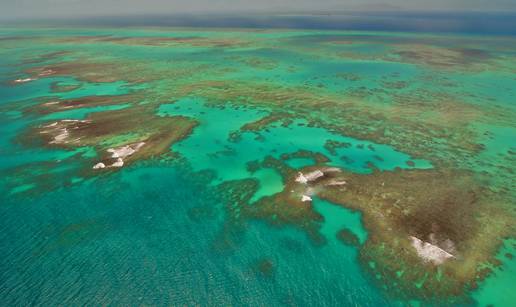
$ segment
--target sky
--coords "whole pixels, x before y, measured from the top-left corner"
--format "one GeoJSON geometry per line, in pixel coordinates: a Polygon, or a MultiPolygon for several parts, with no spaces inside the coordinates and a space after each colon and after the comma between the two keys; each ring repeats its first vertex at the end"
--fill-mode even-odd
{"type": "Polygon", "coordinates": [[[252,12],[299,12],[349,10],[361,10],[365,11],[372,10],[407,10],[430,11],[434,10],[485,11],[516,11],[516,0],[386,0],[382,1],[374,0],[0,0],[0,18],[35,18],[58,17],[145,14],[204,13],[214,12],[221,13],[252,12]]]}

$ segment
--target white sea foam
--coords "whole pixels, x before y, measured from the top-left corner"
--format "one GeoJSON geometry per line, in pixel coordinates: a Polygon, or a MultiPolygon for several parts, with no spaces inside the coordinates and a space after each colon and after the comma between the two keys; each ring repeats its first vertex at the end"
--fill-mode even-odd
{"type": "Polygon", "coordinates": [[[312,198],[311,197],[306,195],[302,195],[301,201],[304,202],[308,202],[312,201],[312,198]]]}
{"type": "Polygon", "coordinates": [[[24,83],[29,82],[35,80],[34,78],[19,78],[21,79],[17,79],[12,82],[16,83],[24,83]]]}
{"type": "Polygon", "coordinates": [[[454,256],[443,249],[439,247],[428,242],[425,242],[413,236],[410,236],[411,242],[413,247],[415,248],[418,255],[421,258],[426,262],[431,262],[436,265],[440,265],[450,258],[454,258],[454,256]]]}
{"type": "Polygon", "coordinates": [[[319,178],[324,176],[324,174],[323,172],[319,170],[317,170],[310,172],[311,173],[304,174],[300,172],[299,173],[295,180],[297,182],[305,184],[309,182],[317,180],[319,178]]]}
{"type": "Polygon", "coordinates": [[[101,162],[98,163],[93,166],[93,169],[103,169],[107,166],[103,163],[101,162]]]}

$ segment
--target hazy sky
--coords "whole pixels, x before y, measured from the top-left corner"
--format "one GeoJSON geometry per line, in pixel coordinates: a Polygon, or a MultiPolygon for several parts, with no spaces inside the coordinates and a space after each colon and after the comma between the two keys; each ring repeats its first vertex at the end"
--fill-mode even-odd
{"type": "Polygon", "coordinates": [[[27,17],[37,17],[105,15],[141,14],[152,13],[168,14],[190,12],[224,12],[247,11],[270,11],[277,12],[323,10],[376,10],[395,9],[418,10],[489,10],[516,11],[516,0],[386,0],[382,1],[374,0],[260,0],[0,0],[0,18],[27,17]]]}

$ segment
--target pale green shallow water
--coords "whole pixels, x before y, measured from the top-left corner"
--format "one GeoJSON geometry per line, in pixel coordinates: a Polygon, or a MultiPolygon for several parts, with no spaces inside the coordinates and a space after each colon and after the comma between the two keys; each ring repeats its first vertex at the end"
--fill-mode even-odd
{"type": "MultiPolygon", "coordinates": [[[[78,175],[70,179],[76,184],[34,195],[20,193],[36,187],[30,184],[21,184],[5,192],[15,167],[37,162],[61,160],[61,168],[76,166],[78,162],[66,160],[78,152],[85,156],[92,155],[91,147],[73,151],[25,148],[15,142],[16,136],[28,125],[46,120],[67,119],[84,119],[89,113],[130,108],[130,104],[78,109],[41,116],[26,116],[7,107],[0,115],[0,165],[2,192],[0,199],[0,298],[4,305],[129,305],[356,306],[385,306],[406,304],[390,299],[357,262],[357,249],[339,242],[335,234],[343,227],[350,229],[363,242],[368,238],[359,214],[318,199],[314,201],[315,208],[325,219],[321,231],[327,242],[324,246],[316,246],[299,229],[292,227],[276,228],[254,220],[244,231],[237,229],[238,247],[227,252],[212,248],[224,224],[224,212],[215,185],[228,180],[257,178],[261,186],[251,201],[282,191],[283,183],[278,173],[268,168],[251,174],[246,168],[248,162],[301,150],[323,153],[331,159],[329,164],[360,173],[371,172],[366,163],[371,162],[379,169],[410,168],[406,162],[414,161],[414,168],[431,168],[433,164],[423,159],[417,159],[386,145],[339,135],[322,128],[308,127],[303,119],[298,119],[288,127],[275,126],[259,133],[263,138],[257,141],[255,133],[245,132],[238,142],[228,140],[230,133],[268,113],[268,108],[234,108],[230,102],[223,110],[198,97],[174,97],[172,93],[156,110],[156,116],[187,116],[200,122],[189,137],[174,145],[171,150],[180,155],[185,163],[156,161],[135,164],[110,175],[84,179],[78,175]],[[265,276],[255,271],[256,263],[266,258],[273,263],[273,276],[265,276]],[[350,147],[337,149],[337,155],[332,155],[323,147],[327,140],[351,143],[350,147]],[[210,177],[201,175],[204,170],[211,171],[210,177]]],[[[345,61],[302,54],[292,55],[291,51],[266,48],[236,48],[222,54],[208,48],[157,48],[111,45],[107,46],[66,44],[66,48],[85,54],[99,52],[99,56],[139,59],[147,57],[154,62],[166,61],[165,65],[181,65],[190,60],[225,68],[231,67],[232,63],[222,61],[227,55],[260,56],[279,62],[273,70],[228,73],[220,79],[252,80],[260,77],[285,86],[306,82],[324,83],[327,90],[337,92],[354,87],[380,88],[382,76],[390,76],[398,81],[407,81],[432,72],[417,66],[392,63],[345,61]],[[362,80],[352,84],[335,78],[335,72],[342,70],[360,75],[362,80]],[[298,68],[291,76],[284,73],[292,64],[298,68]]],[[[94,95],[121,95],[145,86],[133,86],[121,81],[95,84],[80,81],[81,87],[68,93],[50,93],[51,82],[79,82],[72,78],[52,77],[14,87],[0,83],[0,106],[34,104],[34,99],[46,96],[68,99],[94,95]]],[[[473,77],[450,73],[447,77],[464,85],[449,91],[476,93],[469,103],[478,103],[482,96],[492,96],[494,103],[515,105],[507,100],[515,95],[516,81],[503,73],[491,72],[473,77]],[[478,88],[475,81],[491,81],[478,88]]],[[[511,289],[515,282],[515,260],[503,261],[507,264],[472,294],[478,305],[510,306],[516,299],[511,289]]],[[[1,36],[20,35],[62,36],[69,35],[169,36],[186,37],[193,33],[144,30],[81,29],[48,31],[4,29],[0,31],[1,36]]],[[[22,55],[56,51],[61,47],[33,43],[13,50],[0,42],[0,81],[12,80],[22,55]]],[[[514,147],[514,127],[489,127],[498,137],[486,144],[485,159],[497,159],[497,150],[504,152],[514,147]]],[[[295,44],[325,36],[325,32],[291,32],[240,34],[218,32],[218,36],[253,35],[258,39],[285,37],[295,44]]],[[[383,53],[382,45],[367,45],[356,47],[363,52],[383,53]]],[[[293,168],[314,164],[310,159],[293,159],[288,162],[293,168]]],[[[195,31],[194,35],[210,37],[212,32],[195,31]]],[[[438,85],[415,83],[410,87],[418,88],[438,85]]],[[[371,100],[382,100],[381,93],[371,100]]]]}

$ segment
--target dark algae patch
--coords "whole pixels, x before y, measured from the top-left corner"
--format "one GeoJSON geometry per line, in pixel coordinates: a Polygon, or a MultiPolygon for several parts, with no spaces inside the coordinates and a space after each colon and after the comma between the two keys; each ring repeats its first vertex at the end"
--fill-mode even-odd
{"type": "Polygon", "coordinates": [[[360,244],[359,238],[351,231],[348,229],[341,229],[337,234],[337,238],[345,244],[356,247],[358,247],[360,244]]]}
{"type": "Polygon", "coordinates": [[[274,264],[272,260],[268,258],[261,258],[254,264],[254,268],[257,272],[265,277],[272,277],[274,273],[274,264]]]}

